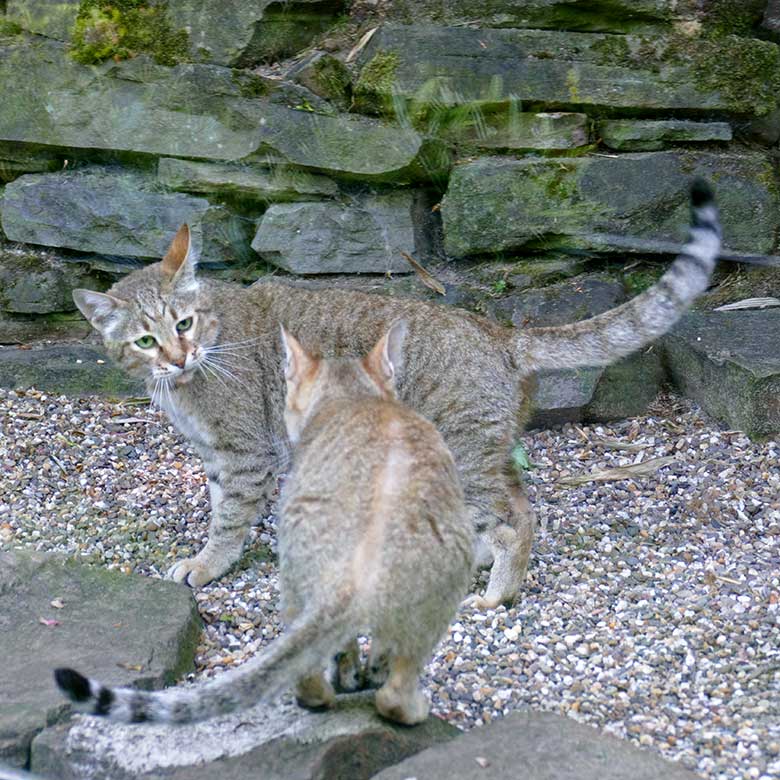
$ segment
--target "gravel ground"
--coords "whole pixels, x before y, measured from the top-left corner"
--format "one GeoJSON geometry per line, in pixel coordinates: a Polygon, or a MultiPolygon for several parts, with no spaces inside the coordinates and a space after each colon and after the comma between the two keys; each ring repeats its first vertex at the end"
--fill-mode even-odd
{"type": "MultiPolygon", "coordinates": [[[[426,684],[436,712],[461,728],[486,723],[516,708],[531,707],[561,712],[678,760],[708,778],[780,778],[780,476],[777,443],[754,444],[739,432],[721,430],[686,401],[660,398],[649,417],[608,425],[529,433],[524,440],[534,467],[529,476],[530,491],[541,522],[528,579],[518,607],[482,613],[464,607],[427,671],[426,684]],[[568,484],[566,480],[655,459],[671,458],[636,467],[634,477],[568,484]]],[[[101,565],[158,576],[177,558],[197,551],[206,538],[208,515],[206,481],[197,458],[156,411],[144,407],[0,390],[2,433],[0,440],[0,544],[76,552],[101,565]]],[[[272,519],[254,527],[250,551],[236,570],[195,594],[207,627],[196,658],[200,677],[240,663],[279,632],[272,519]]]]}

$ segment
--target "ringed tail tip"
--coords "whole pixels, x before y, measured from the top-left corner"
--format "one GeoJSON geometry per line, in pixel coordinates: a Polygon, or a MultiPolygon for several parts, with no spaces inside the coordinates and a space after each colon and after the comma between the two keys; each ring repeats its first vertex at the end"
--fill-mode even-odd
{"type": "Polygon", "coordinates": [[[707,205],[713,203],[715,199],[714,192],[709,182],[702,178],[698,177],[692,181],[690,188],[690,194],[691,202],[694,208],[699,208],[707,205]]]}
{"type": "Polygon", "coordinates": [[[91,694],[90,684],[88,679],[73,669],[67,668],[57,668],[54,672],[55,681],[60,689],[71,701],[78,702],[85,702],[90,698],[91,694]]]}

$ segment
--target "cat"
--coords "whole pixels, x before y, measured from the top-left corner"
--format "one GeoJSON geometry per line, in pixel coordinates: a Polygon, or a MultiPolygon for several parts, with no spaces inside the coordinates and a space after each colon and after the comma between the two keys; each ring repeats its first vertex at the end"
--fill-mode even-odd
{"type": "Polygon", "coordinates": [[[689,241],[658,283],[621,306],[587,320],[565,326],[518,329],[502,327],[476,315],[440,304],[339,290],[312,291],[272,281],[244,287],[197,277],[187,226],[179,230],[162,262],[131,272],[105,293],[74,289],[73,296],[78,308],[101,334],[111,358],[145,380],[152,395],[203,457],[213,507],[208,542],[196,556],[176,562],[168,576],[196,587],[221,575],[239,558],[251,522],[264,506],[288,451],[282,417],[284,390],[276,328],[285,321],[314,355],[363,355],[395,319],[404,318],[408,329],[405,365],[396,382],[401,400],[436,425],[455,457],[482,552],[487,549],[493,563],[486,592],[473,603],[483,609],[514,600],[525,575],[534,532],[534,518],[510,455],[528,411],[527,383],[538,370],[608,365],[667,332],[699,294],[707,288],[720,248],[720,227],[712,193],[706,182],[696,181],[691,188],[692,224],[689,241]]]}
{"type": "Polygon", "coordinates": [[[405,324],[396,321],[365,359],[319,360],[309,355],[295,338],[282,329],[285,358],[286,401],[283,415],[294,450],[293,466],[281,495],[279,532],[279,566],[285,633],[245,666],[194,689],[173,689],[160,693],[108,688],[67,668],[54,671],[60,688],[85,711],[127,722],[162,721],[178,723],[201,720],[266,700],[294,682],[299,703],[312,709],[332,706],[336,691],[324,673],[327,661],[344,643],[363,633],[371,633],[371,666],[386,663],[388,676],[374,696],[377,710],[385,718],[411,726],[426,719],[430,706],[419,685],[419,674],[455,614],[470,580],[475,537],[454,460],[435,426],[396,401],[393,380],[401,364],[405,324]]]}

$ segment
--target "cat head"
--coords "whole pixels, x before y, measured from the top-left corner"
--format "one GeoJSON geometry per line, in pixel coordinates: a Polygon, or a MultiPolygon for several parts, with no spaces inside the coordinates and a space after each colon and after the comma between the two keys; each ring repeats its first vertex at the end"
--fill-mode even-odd
{"type": "Polygon", "coordinates": [[[82,314],[101,335],[111,357],[130,373],[152,381],[164,381],[182,384],[188,382],[207,355],[207,349],[215,343],[218,335],[218,320],[210,310],[208,297],[198,281],[188,225],[183,225],[178,231],[162,261],[128,274],[104,293],[81,289],[73,289],[73,299],[82,314]]]}
{"type": "Polygon", "coordinates": [[[321,401],[337,398],[356,398],[369,396],[395,398],[395,380],[402,363],[402,348],[407,326],[400,320],[393,323],[367,356],[360,359],[321,359],[311,356],[292,335],[281,326],[284,355],[284,369],[286,385],[285,421],[290,441],[296,443],[313,410],[321,401]]]}

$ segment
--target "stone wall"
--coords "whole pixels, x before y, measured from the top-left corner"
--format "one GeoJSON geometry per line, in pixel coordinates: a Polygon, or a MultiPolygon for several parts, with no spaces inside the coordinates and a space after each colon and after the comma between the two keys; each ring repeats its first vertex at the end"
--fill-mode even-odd
{"type": "MultiPolygon", "coordinates": [[[[764,0],[409,0],[193,2],[189,0],[6,0],[0,26],[0,345],[0,386],[48,385],[48,389],[81,389],[43,366],[51,353],[66,364],[87,332],[68,294],[75,285],[104,289],[122,273],[158,258],[182,221],[191,224],[204,270],[246,283],[270,273],[306,275],[308,284],[353,286],[391,294],[438,298],[518,326],[567,322],[611,308],[653,282],[669,258],[669,243],[684,239],[687,218],[686,187],[693,174],[709,177],[717,187],[730,254],[777,254],[780,223],[778,144],[780,137],[780,9],[764,0]],[[413,275],[404,253],[425,264],[445,286],[442,298],[413,275]]],[[[541,376],[536,422],[608,418],[642,412],[667,374],[667,351],[660,346],[610,369],[541,376]]],[[[88,379],[83,389],[133,391],[131,385],[88,379]]]]}

